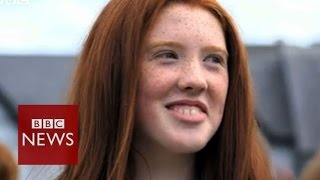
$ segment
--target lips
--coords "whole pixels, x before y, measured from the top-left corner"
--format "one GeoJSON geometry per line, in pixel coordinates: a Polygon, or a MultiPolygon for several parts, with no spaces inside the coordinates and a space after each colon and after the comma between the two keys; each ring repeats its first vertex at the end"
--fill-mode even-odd
{"type": "Polygon", "coordinates": [[[186,122],[197,123],[202,121],[206,119],[207,115],[207,108],[205,104],[199,101],[182,100],[180,101],[175,101],[166,105],[166,107],[169,111],[170,114],[176,119],[180,121],[186,122]]]}

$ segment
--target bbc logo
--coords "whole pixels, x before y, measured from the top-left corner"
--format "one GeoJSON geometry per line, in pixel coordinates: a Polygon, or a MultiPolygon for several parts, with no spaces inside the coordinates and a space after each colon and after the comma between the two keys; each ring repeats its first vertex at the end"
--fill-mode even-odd
{"type": "Polygon", "coordinates": [[[32,129],[64,129],[65,127],[65,119],[32,119],[31,123],[32,129]]]}
{"type": "Polygon", "coordinates": [[[78,105],[18,105],[18,165],[78,165],[78,116],[79,114],[78,105]]]}

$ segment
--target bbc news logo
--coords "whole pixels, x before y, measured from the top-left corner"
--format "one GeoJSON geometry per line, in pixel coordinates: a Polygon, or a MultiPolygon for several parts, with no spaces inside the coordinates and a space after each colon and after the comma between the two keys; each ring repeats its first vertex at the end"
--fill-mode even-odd
{"type": "Polygon", "coordinates": [[[28,4],[31,2],[28,0],[0,0],[0,5],[2,4],[15,5],[19,5],[28,4]]]}
{"type": "Polygon", "coordinates": [[[76,165],[78,162],[78,107],[75,105],[18,105],[18,165],[76,165]]]}
{"type": "MultiPolygon", "coordinates": [[[[73,137],[74,135],[72,132],[59,134],[60,133],[55,133],[51,136],[50,133],[39,132],[37,133],[32,133],[31,137],[26,134],[27,133],[22,133],[22,146],[26,146],[26,143],[30,143],[33,146],[44,146],[49,145],[53,147],[54,143],[58,143],[59,146],[61,146],[63,142],[65,142],[65,145],[70,146],[72,146],[74,143],[73,137]],[[45,140],[47,138],[49,142],[47,145],[45,140]],[[65,137],[68,141],[64,141],[63,141],[65,137]]],[[[65,119],[33,119],[31,120],[32,124],[32,129],[64,129],[65,123],[65,119]]]]}

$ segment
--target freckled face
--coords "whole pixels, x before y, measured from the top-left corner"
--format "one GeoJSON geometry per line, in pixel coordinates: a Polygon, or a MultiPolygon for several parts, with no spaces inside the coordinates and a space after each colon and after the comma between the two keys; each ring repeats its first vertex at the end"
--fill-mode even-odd
{"type": "Polygon", "coordinates": [[[147,147],[160,148],[175,153],[191,153],[201,150],[213,136],[220,125],[222,119],[228,87],[228,77],[227,64],[228,54],[226,48],[223,32],[219,21],[208,11],[199,7],[194,7],[183,4],[173,4],[164,9],[149,32],[144,43],[144,47],[142,65],[142,76],[139,82],[136,117],[136,127],[135,131],[136,135],[134,141],[147,147]]]}

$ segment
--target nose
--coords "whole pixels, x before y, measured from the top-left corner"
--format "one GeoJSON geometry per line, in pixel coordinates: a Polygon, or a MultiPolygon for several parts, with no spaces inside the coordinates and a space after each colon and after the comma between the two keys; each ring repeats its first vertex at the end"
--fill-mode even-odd
{"type": "Polygon", "coordinates": [[[181,91],[195,94],[199,93],[205,90],[208,86],[205,75],[204,71],[205,71],[201,64],[199,60],[196,60],[196,61],[185,63],[185,66],[181,67],[181,73],[179,77],[178,83],[178,87],[180,90],[181,91]]]}

